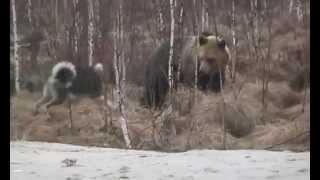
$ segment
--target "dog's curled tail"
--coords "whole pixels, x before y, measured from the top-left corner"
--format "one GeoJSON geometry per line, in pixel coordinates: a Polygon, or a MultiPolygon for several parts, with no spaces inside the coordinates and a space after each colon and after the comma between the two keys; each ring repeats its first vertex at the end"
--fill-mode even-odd
{"type": "Polygon", "coordinates": [[[103,68],[103,64],[102,63],[98,63],[94,65],[94,70],[98,73],[102,73],[104,69],[103,68]]]}

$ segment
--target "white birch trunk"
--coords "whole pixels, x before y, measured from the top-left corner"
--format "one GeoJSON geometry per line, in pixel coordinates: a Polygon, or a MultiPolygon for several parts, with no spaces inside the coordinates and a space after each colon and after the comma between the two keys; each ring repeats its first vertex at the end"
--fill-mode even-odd
{"type": "Polygon", "coordinates": [[[259,37],[259,21],[258,6],[258,0],[255,0],[254,6],[255,12],[255,18],[254,23],[255,21],[255,28],[254,26],[255,31],[256,43],[260,42],[258,41],[259,37]]]}
{"type": "MultiPolygon", "coordinates": [[[[198,85],[197,87],[198,83],[198,56],[196,56],[195,59],[195,70],[194,74],[195,72],[194,86],[195,92],[196,92],[198,85]]],[[[197,30],[195,30],[197,34],[196,33],[196,37],[197,49],[199,46],[199,30],[198,25],[196,29],[197,30]]],[[[199,23],[198,22],[198,20],[195,12],[195,24],[199,23]]],[[[193,0],[193,4],[195,8],[196,7],[196,2],[198,1],[194,0],[193,0]]],[[[195,9],[193,10],[196,11],[195,9]]],[[[196,98],[196,95],[195,96],[196,98]]]]}
{"type": "Polygon", "coordinates": [[[13,27],[13,33],[14,51],[14,56],[15,74],[15,87],[16,93],[19,93],[20,91],[20,82],[19,84],[20,78],[20,65],[19,61],[18,48],[19,48],[17,44],[18,37],[17,32],[17,19],[16,12],[15,1],[17,0],[12,0],[12,9],[13,27]]]}
{"type": "Polygon", "coordinates": [[[160,32],[163,33],[165,28],[164,24],[163,15],[162,11],[160,10],[159,14],[160,26],[160,32]]]}
{"type": "Polygon", "coordinates": [[[232,0],[232,30],[231,28],[232,34],[232,40],[234,46],[236,44],[235,40],[236,42],[235,37],[235,0],[232,0]]]}
{"type": "Polygon", "coordinates": [[[131,143],[129,136],[127,124],[127,120],[126,116],[124,112],[124,100],[121,88],[120,73],[120,69],[119,64],[121,67],[121,55],[120,58],[119,55],[119,50],[120,52],[120,56],[122,53],[123,49],[120,49],[119,42],[121,42],[121,29],[122,9],[122,1],[120,1],[119,16],[117,19],[117,25],[115,26],[117,30],[115,31],[114,52],[114,60],[113,64],[115,72],[116,84],[116,89],[118,97],[117,99],[118,101],[118,106],[120,114],[120,118],[119,120],[121,125],[122,131],[127,148],[131,149],[132,148],[131,143]]]}
{"type": "Polygon", "coordinates": [[[31,26],[32,27],[33,27],[32,22],[32,11],[31,7],[32,9],[32,4],[31,0],[29,0],[27,1],[28,15],[28,19],[31,26]]]}
{"type": "Polygon", "coordinates": [[[201,7],[201,32],[203,32],[205,27],[204,28],[205,24],[205,2],[206,1],[202,0],[201,7]]]}
{"type": "Polygon", "coordinates": [[[232,35],[232,39],[234,50],[234,54],[232,58],[231,67],[232,65],[231,69],[232,67],[231,71],[231,75],[232,81],[235,81],[235,69],[236,53],[237,46],[236,42],[236,38],[235,23],[235,0],[232,0],[232,22],[231,29],[232,35]]]}
{"type": "MultiPolygon", "coordinates": [[[[196,56],[195,59],[195,73],[194,71],[195,75],[195,78],[194,87],[196,91],[198,87],[198,56],[196,56]]],[[[199,35],[199,33],[198,31],[196,42],[197,45],[196,45],[198,49],[199,45],[199,37],[198,39],[199,35]]]]}
{"type": "Polygon", "coordinates": [[[206,16],[205,20],[206,18],[205,23],[205,28],[208,29],[209,29],[209,13],[206,7],[206,16]]]}
{"type": "Polygon", "coordinates": [[[123,48],[124,50],[124,30],[123,26],[124,28],[123,17],[123,6],[121,2],[120,7],[120,15],[119,19],[120,27],[120,36],[121,52],[120,57],[121,69],[122,77],[121,81],[122,81],[121,87],[123,88],[125,86],[126,76],[126,69],[125,58],[125,54],[123,48]]]}
{"type": "Polygon", "coordinates": [[[75,22],[74,27],[75,25],[74,34],[74,51],[76,56],[78,53],[78,37],[80,36],[78,36],[80,32],[79,31],[79,13],[76,8],[77,8],[79,2],[77,1],[79,0],[73,0],[73,4],[75,11],[75,22]]]}
{"type": "Polygon", "coordinates": [[[115,72],[116,83],[117,99],[118,103],[118,107],[120,114],[119,122],[120,120],[120,122],[123,135],[127,148],[131,149],[132,148],[131,143],[129,136],[127,124],[127,119],[125,118],[123,106],[123,99],[121,90],[120,79],[120,73],[119,71],[120,69],[118,65],[119,65],[119,61],[118,50],[117,44],[115,41],[114,48],[114,60],[113,64],[115,72]]]}
{"type": "Polygon", "coordinates": [[[293,0],[289,0],[289,12],[291,15],[293,8],[293,3],[294,5],[293,0]]]}
{"type": "Polygon", "coordinates": [[[301,21],[303,18],[303,10],[301,9],[303,9],[301,0],[297,0],[296,3],[296,10],[298,21],[301,21]]]}
{"type": "Polygon", "coordinates": [[[213,12],[214,10],[213,17],[215,32],[216,37],[218,34],[218,28],[216,18],[217,13],[216,12],[216,3],[217,5],[216,0],[213,1],[214,5],[213,12]]]}
{"type": "Polygon", "coordinates": [[[161,40],[164,34],[165,28],[162,9],[161,5],[162,7],[161,2],[158,6],[159,20],[159,27],[158,25],[160,37],[158,40],[161,40]]]}
{"type": "MultiPolygon", "coordinates": [[[[183,27],[183,17],[184,11],[182,3],[181,6],[179,17],[179,27],[181,28],[179,28],[181,32],[180,31],[181,35],[180,33],[181,37],[179,38],[183,38],[183,32],[184,34],[183,30],[184,32],[183,27]]],[[[178,63],[178,71],[177,75],[178,79],[178,82],[180,82],[181,68],[181,56],[179,56],[178,63]]],[[[180,44],[180,49],[182,46],[182,44],[180,44]]]]}
{"type": "Polygon", "coordinates": [[[170,8],[171,22],[170,39],[170,43],[169,60],[168,73],[169,81],[170,93],[171,93],[173,86],[173,74],[172,70],[173,60],[173,55],[174,39],[174,27],[175,23],[174,14],[174,0],[170,0],[170,8]]]}
{"type": "Polygon", "coordinates": [[[93,23],[94,19],[93,14],[94,16],[93,11],[93,2],[92,0],[88,0],[88,14],[89,18],[88,29],[88,54],[89,66],[90,68],[93,64],[93,37],[94,27],[93,23]]]}
{"type": "Polygon", "coordinates": [[[122,115],[121,114],[120,119],[121,126],[123,133],[124,139],[126,143],[127,148],[130,149],[132,148],[131,143],[131,139],[130,141],[128,130],[127,123],[127,119],[122,115]]]}

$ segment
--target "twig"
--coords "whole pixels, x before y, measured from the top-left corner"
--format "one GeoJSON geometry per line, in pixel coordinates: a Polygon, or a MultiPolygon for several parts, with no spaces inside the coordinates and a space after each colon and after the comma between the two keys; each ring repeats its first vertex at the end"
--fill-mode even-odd
{"type": "Polygon", "coordinates": [[[68,101],[68,107],[69,113],[68,111],[69,115],[70,125],[69,125],[72,133],[73,129],[73,123],[72,119],[73,121],[72,116],[72,105],[70,99],[68,101]]]}

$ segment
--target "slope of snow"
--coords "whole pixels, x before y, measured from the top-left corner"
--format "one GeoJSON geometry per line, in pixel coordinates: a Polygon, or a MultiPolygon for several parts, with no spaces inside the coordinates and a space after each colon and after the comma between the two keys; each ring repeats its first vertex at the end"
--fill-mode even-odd
{"type": "Polygon", "coordinates": [[[256,179],[276,179],[301,180],[310,179],[310,152],[299,153],[286,152],[275,152],[259,150],[230,150],[226,151],[210,150],[196,150],[180,153],[165,153],[149,151],[127,150],[79,146],[52,143],[36,142],[15,141],[10,143],[10,179],[17,180],[54,180],[58,179],[71,180],[102,179],[107,180],[129,179],[140,180],[204,180],[223,179],[227,180],[256,179]],[[75,162],[69,166],[64,162],[69,160],[75,162]]]}

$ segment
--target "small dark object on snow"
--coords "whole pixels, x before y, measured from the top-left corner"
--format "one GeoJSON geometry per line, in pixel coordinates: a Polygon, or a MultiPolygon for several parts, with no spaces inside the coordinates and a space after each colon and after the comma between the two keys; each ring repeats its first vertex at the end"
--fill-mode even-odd
{"type": "Polygon", "coordinates": [[[77,161],[76,159],[68,159],[68,158],[62,161],[62,162],[64,165],[64,167],[71,167],[76,165],[77,161]]]}

